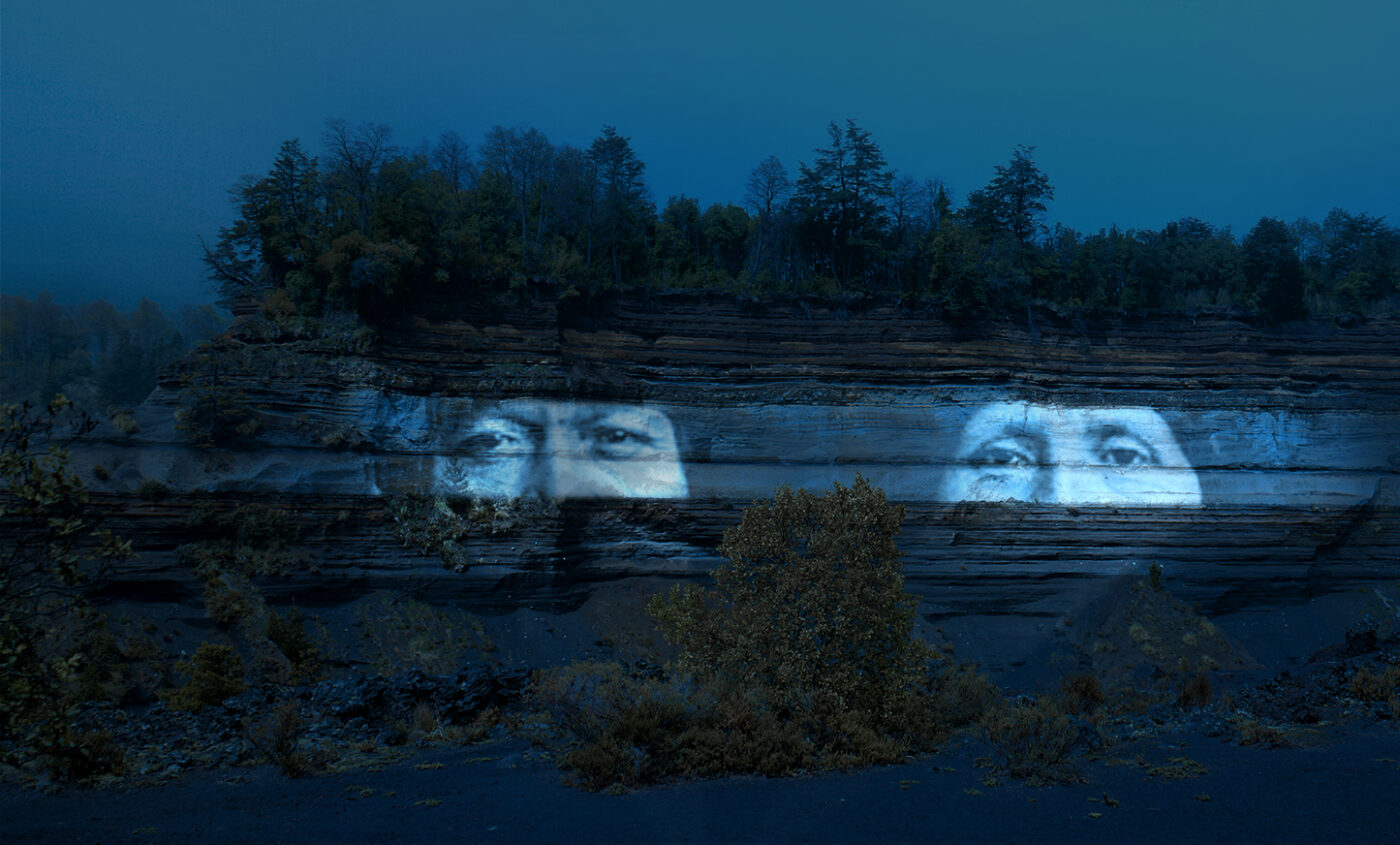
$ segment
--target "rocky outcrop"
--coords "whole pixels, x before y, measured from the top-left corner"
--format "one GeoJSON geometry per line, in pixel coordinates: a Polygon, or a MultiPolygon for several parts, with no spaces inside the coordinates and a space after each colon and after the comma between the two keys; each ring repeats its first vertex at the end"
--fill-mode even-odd
{"type": "Polygon", "coordinates": [[[1400,320],[1259,326],[1223,313],[1167,316],[1079,315],[1041,309],[987,325],[958,326],[898,305],[794,299],[760,303],[717,293],[692,292],[562,301],[546,299],[491,315],[448,313],[405,319],[362,352],[326,338],[297,338],[255,317],[172,371],[135,415],[140,430],[108,436],[78,456],[86,470],[101,464],[109,480],[92,482],[143,554],[113,588],[124,596],[197,595],[198,586],[173,551],[202,532],[190,519],[196,508],[255,502],[287,512],[313,566],[264,579],[269,596],[309,604],[341,602],[370,589],[430,581],[432,598],[492,614],[526,606],[558,613],[583,604],[600,584],[636,577],[695,577],[713,566],[718,539],[747,503],[783,483],[820,488],[864,474],[908,507],[902,538],[908,585],[921,596],[923,617],[976,656],[1016,661],[1111,582],[1160,563],[1177,595],[1213,616],[1241,619],[1395,581],[1400,554],[1400,320]],[[482,448],[472,423],[512,400],[651,408],[672,422],[687,495],[569,498],[529,520],[467,526],[455,541],[452,571],[401,532],[390,503],[396,495],[470,493],[446,487],[443,456],[482,448]],[[1022,464],[968,443],[967,429],[978,410],[997,404],[1018,409],[996,435],[1034,438],[1045,452],[1024,463],[1040,491],[1067,419],[1097,438],[1113,470],[1091,469],[1112,485],[1142,459],[1182,469],[1199,482],[1199,496],[1156,507],[1150,494],[1084,494],[1078,499],[1023,493],[998,480],[975,502],[949,492],[952,467],[1022,464]],[[226,449],[193,449],[175,424],[195,385],[222,393],[258,425],[254,434],[226,449]],[[1156,442],[1126,421],[1084,416],[1078,409],[1139,409],[1160,420],[1172,443],[1156,442]],[[173,495],[151,503],[134,494],[149,479],[169,486],[173,495]],[[1028,407],[1053,409],[1042,432],[1027,434],[1028,407]]]}

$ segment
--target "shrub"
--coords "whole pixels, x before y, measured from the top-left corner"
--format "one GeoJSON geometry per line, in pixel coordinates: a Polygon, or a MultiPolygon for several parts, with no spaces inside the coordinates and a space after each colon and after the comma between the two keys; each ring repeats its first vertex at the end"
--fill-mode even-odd
{"type": "Polygon", "coordinates": [[[1377,672],[1365,667],[1358,670],[1351,678],[1348,687],[1352,695],[1361,700],[1371,702],[1382,702],[1388,704],[1391,718],[1400,719],[1400,665],[1392,664],[1377,672]]]}
{"type": "Polygon", "coordinates": [[[289,700],[280,705],[274,713],[260,720],[245,722],[244,729],[250,744],[262,754],[268,762],[277,766],[288,778],[296,778],[308,774],[317,768],[317,761],[310,755],[299,749],[300,739],[306,728],[306,723],[295,700],[289,700]]]}
{"type": "Polygon", "coordinates": [[[176,670],[189,675],[188,681],[182,688],[164,697],[168,706],[176,710],[197,711],[208,705],[216,705],[231,697],[242,693],[246,688],[243,679],[243,665],[241,659],[231,646],[201,643],[190,661],[178,661],[176,670]]]}
{"type": "Polygon", "coordinates": [[[1067,705],[1072,712],[1081,713],[1089,713],[1103,706],[1107,702],[1107,697],[1098,678],[1092,674],[1085,672],[1067,674],[1061,681],[1061,691],[1067,705]]]}
{"type": "Polygon", "coordinates": [[[895,541],[904,508],[887,503],[884,494],[860,476],[850,488],[837,484],[822,497],[780,486],[771,503],[757,503],[746,510],[738,527],[727,531],[718,550],[729,560],[713,572],[715,587],[683,586],[655,598],[647,607],[665,638],[680,648],[677,669],[717,688],[721,696],[744,694],[781,715],[860,714],[884,729],[926,687],[931,650],[913,634],[917,598],[904,591],[899,550],[895,541]]]}
{"type": "Polygon", "coordinates": [[[448,570],[465,572],[474,562],[462,544],[469,538],[506,535],[524,527],[558,515],[554,504],[529,498],[495,500],[483,498],[474,498],[450,500],[444,497],[412,494],[392,499],[389,506],[398,533],[406,548],[416,548],[421,554],[437,556],[448,570]]]}
{"type": "Polygon", "coordinates": [[[60,778],[85,781],[107,774],[121,775],[126,771],[125,755],[107,731],[75,731],[65,725],[44,747],[40,760],[45,769],[52,775],[60,778]]]}
{"type": "Polygon", "coordinates": [[[294,676],[304,678],[314,678],[320,667],[320,653],[310,635],[306,632],[304,620],[299,610],[292,608],[285,617],[273,610],[269,613],[266,636],[279,649],[289,662],[294,676]]]}
{"type": "Polygon", "coordinates": [[[1184,708],[1203,708],[1210,704],[1214,696],[1214,690],[1213,685],[1208,675],[1202,673],[1194,676],[1180,688],[1177,699],[1177,705],[1184,708]]]}
{"type": "Polygon", "coordinates": [[[197,528],[205,539],[179,548],[181,560],[203,578],[224,571],[250,577],[278,574],[304,562],[306,555],[292,548],[299,532],[285,511],[276,507],[253,503],[238,506],[230,510],[203,505],[193,511],[187,522],[190,527],[197,528]]]}
{"type": "Polygon", "coordinates": [[[241,391],[228,387],[221,377],[219,359],[213,354],[199,355],[196,365],[199,371],[187,377],[186,385],[181,394],[181,406],[176,415],[176,429],[182,432],[191,444],[201,448],[234,447],[247,444],[257,433],[262,425],[241,391]]]}
{"type": "Polygon", "coordinates": [[[913,634],[916,599],[904,591],[895,536],[904,512],[862,477],[848,488],[839,484],[822,496],[780,487],[772,501],[752,505],[719,546],[728,561],[713,572],[714,587],[686,586],[653,597],[647,608],[664,637],[680,649],[667,674],[638,677],[617,663],[580,663],[536,674],[531,700],[572,743],[563,760],[586,788],[625,787],[672,777],[756,773],[772,776],[897,762],[912,750],[929,748],[948,727],[981,719],[999,697],[997,688],[970,667],[948,664],[933,672],[933,651],[913,634]]]}
{"type": "Polygon", "coordinates": [[[140,497],[147,502],[156,503],[167,497],[169,493],[169,489],[167,485],[157,480],[151,480],[149,479],[142,482],[139,486],[137,492],[140,497]]]}
{"type": "Polygon", "coordinates": [[[586,661],[537,672],[531,686],[530,703],[575,740],[574,747],[563,756],[563,763],[574,772],[580,785],[590,790],[641,785],[680,773],[683,763],[679,752],[688,723],[688,711],[693,705],[684,693],[656,679],[640,679],[630,676],[620,664],[586,661]]]}
{"type": "Polygon", "coordinates": [[[1081,739],[1081,729],[1061,701],[1049,696],[1034,700],[1021,700],[993,712],[984,720],[988,738],[996,750],[998,767],[1012,777],[1024,779],[1031,785],[1076,782],[1082,779],[1069,760],[1081,739]]]}
{"type": "Polygon", "coordinates": [[[379,674],[392,675],[414,667],[433,675],[455,672],[472,659],[473,654],[494,651],[496,647],[487,634],[480,618],[468,612],[453,608],[438,608],[406,596],[393,597],[379,596],[361,605],[357,614],[364,650],[364,658],[379,674]]]}
{"type": "Polygon", "coordinates": [[[140,430],[139,425],[130,411],[123,410],[116,413],[112,418],[112,422],[116,429],[121,433],[129,436],[135,434],[140,430]]]}

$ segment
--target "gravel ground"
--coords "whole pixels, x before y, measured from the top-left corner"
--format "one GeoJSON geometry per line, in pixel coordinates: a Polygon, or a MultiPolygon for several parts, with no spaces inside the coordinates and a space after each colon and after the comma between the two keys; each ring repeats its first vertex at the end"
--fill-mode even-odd
{"type": "Polygon", "coordinates": [[[990,787],[975,760],[988,750],[977,742],[958,743],[935,755],[893,767],[789,779],[733,778],[678,784],[617,795],[587,793],[566,785],[549,759],[517,739],[432,751],[383,767],[289,780],[269,766],[197,771],[163,784],[137,788],[70,788],[49,794],[7,785],[0,788],[0,841],[65,843],[386,841],[559,842],[771,842],[922,841],[944,837],[965,842],[1063,841],[1088,842],[1393,842],[1400,827],[1400,731],[1392,721],[1318,729],[1299,747],[1270,749],[1236,744],[1194,729],[1120,743],[1080,766],[1085,783],[1035,788],[1016,781],[990,787]]]}

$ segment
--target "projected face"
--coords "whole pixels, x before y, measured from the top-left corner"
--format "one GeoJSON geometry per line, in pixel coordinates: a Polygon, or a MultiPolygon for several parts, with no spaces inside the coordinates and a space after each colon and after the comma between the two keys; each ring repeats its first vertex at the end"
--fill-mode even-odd
{"type": "Polygon", "coordinates": [[[530,494],[551,498],[679,498],[688,494],[673,424],[663,412],[639,406],[521,399],[500,402],[441,436],[439,454],[434,463],[434,486],[446,494],[505,499],[530,494]]]}
{"type": "Polygon", "coordinates": [[[1202,501],[1199,482],[1164,418],[1148,408],[1071,408],[1025,403],[998,403],[981,408],[969,421],[959,444],[956,464],[944,481],[944,495],[950,501],[1020,501],[1048,504],[1200,507],[1202,501]]]}

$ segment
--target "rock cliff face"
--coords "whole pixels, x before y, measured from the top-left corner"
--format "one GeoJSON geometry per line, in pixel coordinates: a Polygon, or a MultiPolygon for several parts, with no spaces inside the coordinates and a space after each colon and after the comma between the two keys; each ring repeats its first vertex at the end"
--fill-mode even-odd
{"type": "Polygon", "coordinates": [[[200,536],[190,513],[254,502],[283,509],[314,565],[265,582],[268,595],[307,605],[334,604],[376,588],[425,588],[424,596],[484,613],[569,610],[628,579],[696,577],[716,563],[714,547],[745,505],[783,483],[817,489],[863,474],[908,508],[902,539],[908,586],[922,597],[922,616],[968,655],[995,665],[1022,662],[1116,580],[1161,565],[1174,592],[1243,637],[1262,617],[1395,581],[1400,570],[1400,321],[1260,327],[1222,315],[1091,318],[1040,310],[987,326],[960,327],[892,306],[795,300],[760,304],[717,294],[624,295],[590,303],[550,300],[490,315],[442,313],[403,321],[362,353],[324,339],[297,339],[254,319],[172,372],[136,414],[138,432],[110,435],[78,456],[87,465],[103,464],[111,480],[94,483],[142,554],[114,590],[129,597],[196,599],[198,584],[178,562],[173,549],[200,536]],[[192,449],[175,421],[192,413],[190,384],[226,397],[258,430],[232,449],[192,449]],[[449,566],[402,530],[408,501],[431,521],[435,496],[456,516],[449,566]],[[518,495],[549,501],[468,512],[461,500],[518,495]],[[148,479],[166,483],[173,495],[151,503],[133,494],[148,479]]]}

